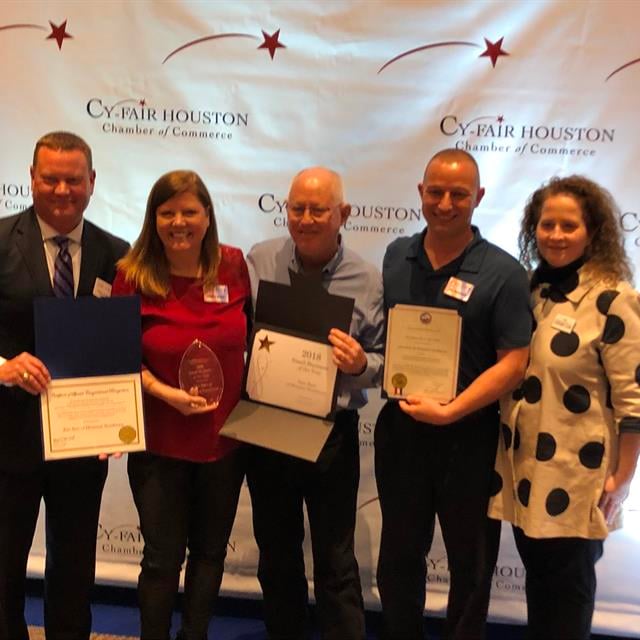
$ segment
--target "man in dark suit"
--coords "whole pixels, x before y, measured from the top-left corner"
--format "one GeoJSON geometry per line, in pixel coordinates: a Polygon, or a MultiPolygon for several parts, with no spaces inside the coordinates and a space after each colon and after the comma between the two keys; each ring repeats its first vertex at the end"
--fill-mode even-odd
{"type": "Polygon", "coordinates": [[[128,244],[82,218],[96,183],[91,151],[85,141],[71,133],[55,132],[43,136],[36,144],[31,171],[33,206],[18,214],[0,220],[0,640],[28,640],[24,611],[26,564],[33,537],[41,499],[44,499],[46,516],[45,629],[48,640],[88,640],[91,626],[90,594],[95,574],[96,535],[102,490],[107,474],[107,461],[93,458],[43,462],[38,396],[51,380],[45,364],[34,356],[33,299],[39,296],[77,296],[108,295],[115,272],[115,263],[127,250],[128,244]]]}

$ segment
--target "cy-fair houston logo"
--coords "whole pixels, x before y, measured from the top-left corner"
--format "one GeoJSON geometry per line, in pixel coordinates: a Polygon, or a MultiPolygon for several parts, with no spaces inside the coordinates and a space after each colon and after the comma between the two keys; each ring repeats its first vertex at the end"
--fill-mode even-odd
{"type": "Polygon", "coordinates": [[[487,153],[578,158],[583,157],[594,157],[603,146],[614,142],[616,132],[615,128],[586,125],[570,125],[559,123],[551,123],[511,122],[502,115],[484,115],[468,118],[455,114],[446,114],[439,122],[440,133],[449,139],[448,146],[454,139],[453,146],[472,153],[487,153]]]}
{"type": "MultiPolygon", "coordinates": [[[[97,537],[97,549],[99,554],[141,557],[144,546],[144,540],[139,526],[135,524],[118,524],[111,527],[103,523],[99,523],[97,537]]],[[[235,553],[238,549],[238,545],[236,541],[230,540],[227,545],[228,552],[235,553]]]]}
{"type": "Polygon", "coordinates": [[[636,249],[640,248],[640,213],[635,211],[624,211],[620,216],[620,223],[628,249],[632,247],[636,249]]]}
{"type": "Polygon", "coordinates": [[[31,201],[31,187],[29,183],[4,182],[0,184],[0,216],[4,213],[16,213],[28,207],[31,201]]]}
{"type": "Polygon", "coordinates": [[[194,140],[208,140],[220,142],[230,141],[238,131],[249,127],[249,113],[212,108],[197,108],[178,106],[155,106],[148,104],[146,99],[126,98],[121,100],[113,101],[98,97],[91,97],[86,104],[85,111],[89,117],[100,123],[101,131],[106,134],[136,137],[147,137],[174,138],[194,140]]]}
{"type": "MultiPolygon", "coordinates": [[[[344,231],[390,236],[402,236],[412,233],[423,224],[421,209],[417,207],[408,207],[400,206],[351,202],[351,213],[344,226],[344,231]]],[[[279,197],[272,192],[265,192],[258,196],[257,204],[260,214],[270,216],[274,227],[281,228],[287,228],[286,198],[279,197]]]]}

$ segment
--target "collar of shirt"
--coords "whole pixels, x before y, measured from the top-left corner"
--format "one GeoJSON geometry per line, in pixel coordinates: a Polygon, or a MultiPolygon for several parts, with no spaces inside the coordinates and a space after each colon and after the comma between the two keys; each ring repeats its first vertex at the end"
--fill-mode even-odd
{"type": "MultiPolygon", "coordinates": [[[[331,276],[336,270],[343,258],[344,250],[341,236],[339,234],[338,239],[338,249],[334,255],[322,269],[322,273],[323,275],[331,276]]],[[[291,254],[289,262],[290,268],[297,273],[303,273],[303,267],[298,257],[294,242],[289,237],[290,248],[291,254]]]]}
{"type": "Polygon", "coordinates": [[[435,274],[442,275],[448,275],[461,272],[478,273],[482,266],[487,249],[487,242],[482,236],[478,228],[472,225],[473,237],[472,241],[468,244],[460,255],[452,261],[435,272],[428,259],[424,250],[424,238],[427,231],[426,226],[423,232],[414,236],[408,249],[406,256],[407,260],[415,260],[425,269],[435,274]]]}
{"type": "Polygon", "coordinates": [[[82,234],[84,221],[83,218],[80,222],[69,234],[61,234],[53,228],[53,227],[43,220],[36,214],[36,217],[41,231],[42,237],[44,242],[51,241],[52,243],[54,238],[61,235],[65,235],[73,243],[81,245],[82,234]]]}

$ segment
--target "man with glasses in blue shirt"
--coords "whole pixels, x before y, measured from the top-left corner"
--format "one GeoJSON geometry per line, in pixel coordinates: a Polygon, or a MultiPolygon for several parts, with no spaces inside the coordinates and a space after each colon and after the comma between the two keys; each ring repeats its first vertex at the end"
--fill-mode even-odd
{"type": "Polygon", "coordinates": [[[363,603],[358,568],[354,552],[355,511],[359,477],[358,411],[367,401],[365,389],[377,385],[382,365],[383,338],[382,285],[379,271],[344,246],[339,230],[350,214],[350,205],[344,202],[342,180],[334,171],[321,167],[304,169],[293,178],[287,204],[289,236],[260,243],[252,248],[247,258],[254,302],[260,280],[290,284],[289,272],[317,274],[328,293],[353,298],[355,303],[349,334],[333,328],[328,337],[333,347],[333,358],[340,371],[335,425],[315,464],[283,454],[255,447],[250,452],[247,475],[252,501],[254,532],[260,553],[258,575],[263,590],[266,627],[270,640],[301,640],[310,636],[307,619],[307,584],[302,546],[304,535],[303,502],[307,507],[314,564],[314,590],[321,636],[325,640],[362,640],[365,636],[363,603]]]}

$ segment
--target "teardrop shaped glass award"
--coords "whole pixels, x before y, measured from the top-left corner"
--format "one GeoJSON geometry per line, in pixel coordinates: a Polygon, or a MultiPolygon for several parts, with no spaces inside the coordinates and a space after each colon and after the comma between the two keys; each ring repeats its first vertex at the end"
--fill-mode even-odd
{"type": "Polygon", "coordinates": [[[221,365],[215,353],[202,341],[195,339],[183,354],[179,368],[179,380],[180,388],[193,395],[198,395],[204,397],[209,405],[218,406],[224,389],[224,379],[221,365]]]}

